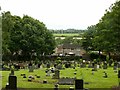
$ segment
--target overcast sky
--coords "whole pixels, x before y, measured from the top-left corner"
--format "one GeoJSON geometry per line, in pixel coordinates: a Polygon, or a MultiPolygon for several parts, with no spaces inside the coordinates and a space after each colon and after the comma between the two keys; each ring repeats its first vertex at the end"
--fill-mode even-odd
{"type": "Polygon", "coordinates": [[[17,15],[22,17],[24,15],[28,15],[34,18],[39,20],[45,24],[48,29],[66,29],[70,28],[79,29],[86,29],[88,26],[93,25],[94,25],[99,22],[99,21],[104,14],[106,9],[108,9],[113,2],[114,4],[116,0],[0,0],[0,3],[2,11],[10,11],[12,15],[17,15]]]}

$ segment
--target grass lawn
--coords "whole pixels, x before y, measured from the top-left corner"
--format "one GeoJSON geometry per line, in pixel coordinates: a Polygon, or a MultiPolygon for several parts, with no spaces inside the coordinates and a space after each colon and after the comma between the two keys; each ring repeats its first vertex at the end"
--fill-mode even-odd
{"type": "MultiPolygon", "coordinates": [[[[79,79],[83,78],[84,82],[89,82],[89,84],[84,84],[84,88],[110,88],[114,86],[118,86],[118,82],[117,73],[114,73],[113,68],[110,67],[106,70],[100,69],[99,68],[97,72],[96,70],[93,76],[92,73],[91,68],[81,68],[77,67],[76,70],[77,70],[77,74],[76,77],[79,79]],[[108,78],[103,78],[104,73],[102,72],[106,71],[108,75],[108,78]]],[[[15,71],[15,76],[17,76],[17,87],[20,88],[54,88],[54,84],[59,80],[55,79],[51,79],[52,76],[49,77],[48,75],[46,78],[45,74],[46,76],[45,72],[45,68],[41,69],[37,69],[33,71],[35,72],[28,72],[28,68],[27,70],[22,69],[18,71],[15,71]],[[28,78],[23,78],[22,78],[21,74],[26,74],[27,77],[30,75],[36,76],[34,75],[40,75],[40,78],[34,78],[36,79],[32,82],[27,82],[28,78]],[[42,82],[45,78],[48,82],[47,84],[42,84],[42,82]]],[[[68,68],[64,70],[60,70],[60,77],[71,77],[71,78],[75,77],[74,73],[75,71],[75,70],[71,68],[68,68]]],[[[0,72],[2,72],[2,85],[3,89],[5,87],[8,80],[8,78],[10,71],[1,71],[0,72]]],[[[72,86],[74,87],[74,85],[59,85],[59,88],[68,88],[72,86]]]]}
{"type": "Polygon", "coordinates": [[[73,33],[67,34],[68,33],[64,34],[52,34],[57,37],[65,36],[63,37],[70,36],[80,36],[78,35],[80,34],[76,33],[71,34],[73,33]]]}

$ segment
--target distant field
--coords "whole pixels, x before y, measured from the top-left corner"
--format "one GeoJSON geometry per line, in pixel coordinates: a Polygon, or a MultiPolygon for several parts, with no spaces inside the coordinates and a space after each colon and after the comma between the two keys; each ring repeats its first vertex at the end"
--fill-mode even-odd
{"type": "Polygon", "coordinates": [[[67,34],[68,33],[64,34],[52,34],[55,36],[61,36],[59,37],[64,36],[79,36],[79,33],[67,34]]]}

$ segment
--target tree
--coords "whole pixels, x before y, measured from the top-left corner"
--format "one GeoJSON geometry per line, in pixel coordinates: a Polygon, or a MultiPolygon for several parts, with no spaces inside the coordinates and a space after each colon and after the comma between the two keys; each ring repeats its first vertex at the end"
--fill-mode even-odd
{"type": "MultiPolygon", "coordinates": [[[[3,13],[3,25],[4,23],[3,30],[3,43],[4,43],[3,47],[4,52],[5,52],[5,50],[4,48],[7,48],[10,52],[13,60],[14,57],[17,61],[18,59],[23,60],[31,60],[32,58],[32,56],[40,57],[40,55],[45,55],[52,54],[55,47],[55,42],[54,38],[52,34],[46,27],[44,23],[39,21],[40,20],[35,20],[35,19],[29,16],[25,15],[24,14],[23,18],[22,18],[18,16],[12,16],[8,11],[6,15],[6,13],[3,13]]],[[[7,55],[7,53],[4,53],[2,54],[7,55]]]]}
{"type": "Polygon", "coordinates": [[[97,50],[100,50],[107,53],[107,55],[108,53],[110,58],[110,53],[115,54],[115,53],[119,54],[118,53],[120,54],[120,40],[119,42],[120,36],[119,38],[120,32],[120,19],[119,21],[120,17],[120,1],[117,1],[117,2],[111,5],[108,11],[107,9],[106,12],[99,22],[100,23],[96,24],[96,29],[93,40],[93,46],[96,47],[97,50]]]}
{"type": "Polygon", "coordinates": [[[88,51],[92,49],[93,49],[92,40],[94,35],[95,29],[95,25],[92,25],[88,27],[86,32],[83,34],[82,39],[83,37],[82,41],[82,45],[85,50],[88,51]]]}

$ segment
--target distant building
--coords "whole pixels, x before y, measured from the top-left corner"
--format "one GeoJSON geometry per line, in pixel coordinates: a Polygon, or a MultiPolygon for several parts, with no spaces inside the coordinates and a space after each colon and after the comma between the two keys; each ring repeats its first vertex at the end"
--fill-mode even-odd
{"type": "Polygon", "coordinates": [[[55,54],[61,56],[67,56],[71,55],[78,56],[84,56],[82,55],[86,53],[86,52],[80,45],[70,44],[64,44],[57,46],[55,50],[55,54]]]}

